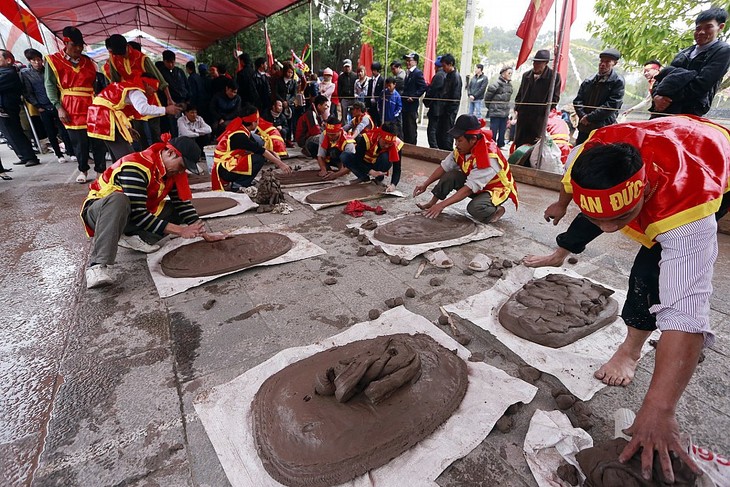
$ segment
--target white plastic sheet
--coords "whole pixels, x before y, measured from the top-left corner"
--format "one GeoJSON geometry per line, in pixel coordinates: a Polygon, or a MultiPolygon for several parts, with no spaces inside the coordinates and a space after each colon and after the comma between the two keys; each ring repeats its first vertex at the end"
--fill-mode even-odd
{"type": "MultiPolygon", "coordinates": [[[[466,360],[471,353],[422,316],[414,314],[401,306],[383,313],[377,320],[362,322],[335,336],[313,345],[284,350],[265,362],[227,383],[218,386],[196,398],[194,405],[232,486],[280,487],[279,483],[272,479],[265,470],[257,454],[252,432],[251,401],[261,385],[267,378],[288,365],[331,347],[378,336],[399,333],[426,333],[448,349],[457,351],[459,357],[466,360]]],[[[401,485],[436,486],[435,479],[455,460],[462,457],[481,443],[507,408],[517,402],[530,403],[538,388],[482,362],[467,362],[469,383],[465,397],[457,411],[430,436],[387,464],[343,485],[350,487],[395,486],[401,485]]]]}

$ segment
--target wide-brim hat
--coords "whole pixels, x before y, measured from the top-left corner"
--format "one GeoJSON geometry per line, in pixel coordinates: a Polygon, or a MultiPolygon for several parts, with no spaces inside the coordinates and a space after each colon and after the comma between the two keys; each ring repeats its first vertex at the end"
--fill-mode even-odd
{"type": "Polygon", "coordinates": [[[530,59],[530,61],[535,62],[546,62],[550,61],[551,55],[549,50],[545,49],[542,49],[537,51],[534,57],[530,59]]]}
{"type": "Polygon", "coordinates": [[[201,150],[197,143],[192,138],[186,137],[176,137],[178,138],[171,139],[169,143],[175,147],[182,155],[186,169],[195,174],[199,174],[198,162],[201,155],[201,150]]]}
{"type": "Polygon", "coordinates": [[[448,131],[449,135],[456,138],[462,136],[469,131],[480,130],[482,126],[477,117],[473,115],[467,115],[465,114],[460,116],[456,119],[454,127],[448,131]]]}

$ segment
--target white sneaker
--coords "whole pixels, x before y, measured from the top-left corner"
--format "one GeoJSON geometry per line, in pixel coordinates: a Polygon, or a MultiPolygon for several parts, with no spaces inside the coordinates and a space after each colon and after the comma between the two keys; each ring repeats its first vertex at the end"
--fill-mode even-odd
{"type": "Polygon", "coordinates": [[[113,279],[109,273],[107,266],[98,264],[87,269],[85,273],[87,284],[87,289],[97,288],[109,285],[113,283],[113,279]]]}
{"type": "Polygon", "coordinates": [[[78,162],[78,160],[76,156],[68,156],[68,160],[71,162],[76,163],[78,162]]]}
{"type": "Polygon", "coordinates": [[[79,173],[76,178],[76,182],[82,184],[87,182],[87,172],[79,172],[79,173]]]}
{"type": "Polygon", "coordinates": [[[57,158],[58,163],[62,164],[67,162],[67,159],[62,155],[57,158]]]}
{"type": "Polygon", "coordinates": [[[160,246],[158,245],[152,245],[145,242],[137,235],[130,236],[122,235],[118,243],[119,246],[125,248],[148,254],[159,250],[160,246]]]}

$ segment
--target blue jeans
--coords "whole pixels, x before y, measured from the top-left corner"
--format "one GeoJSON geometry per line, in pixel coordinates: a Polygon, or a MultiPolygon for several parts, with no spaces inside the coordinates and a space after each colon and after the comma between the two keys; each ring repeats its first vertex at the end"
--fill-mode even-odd
{"type": "Polygon", "coordinates": [[[490,117],[490,129],[492,132],[493,138],[501,149],[505,144],[505,137],[507,125],[507,117],[490,117]]]}
{"type": "Polygon", "coordinates": [[[481,116],[482,108],[483,104],[483,100],[479,100],[469,101],[468,112],[469,115],[474,115],[478,118],[482,117],[481,116]]]}

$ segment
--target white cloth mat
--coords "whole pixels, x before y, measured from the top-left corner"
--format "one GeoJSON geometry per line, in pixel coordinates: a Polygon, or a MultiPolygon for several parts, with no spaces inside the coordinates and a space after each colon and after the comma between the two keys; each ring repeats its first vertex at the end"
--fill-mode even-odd
{"type": "MultiPolygon", "coordinates": [[[[544,411],[539,409],[533,414],[524,443],[524,451],[526,460],[539,487],[570,487],[568,483],[558,477],[557,470],[562,463],[568,463],[573,465],[581,472],[575,456],[579,451],[593,446],[592,437],[582,429],[573,427],[568,417],[560,411],[544,411]]],[[[586,478],[581,474],[581,484],[586,478]]]]}
{"type": "MultiPolygon", "coordinates": [[[[335,336],[312,345],[287,349],[229,382],[218,386],[198,396],[193,403],[232,486],[277,487],[281,485],[268,475],[257,454],[252,431],[251,402],[261,385],[267,378],[288,365],[331,347],[383,335],[399,333],[425,333],[450,350],[456,350],[460,358],[466,360],[471,353],[423,317],[415,314],[401,306],[385,312],[377,320],[362,322],[335,336]]],[[[342,485],[350,487],[393,486],[403,485],[424,486],[436,486],[435,480],[453,461],[464,456],[482,442],[509,405],[519,402],[530,403],[538,388],[482,362],[468,362],[469,385],[463,401],[455,413],[430,436],[387,464],[342,485]]]]}
{"type": "MultiPolygon", "coordinates": [[[[492,288],[453,304],[445,306],[446,310],[468,320],[493,335],[531,366],[555,376],[575,395],[585,402],[607,385],[593,377],[593,373],[611,357],[626,335],[626,326],[620,317],[610,324],[591,334],[571,344],[556,349],[540,345],[519,337],[504,328],[499,322],[497,314],[500,308],[512,294],[533,278],[540,278],[546,275],[559,273],[578,278],[584,277],[568,269],[551,267],[532,269],[521,265],[508,270],[505,278],[498,281],[492,288]]],[[[626,298],[626,291],[614,290],[612,297],[618,301],[620,310],[626,298]]],[[[642,350],[642,356],[651,349],[647,342],[642,350]]],[[[656,330],[651,337],[656,339],[660,334],[656,330]]],[[[593,281],[608,288],[614,289],[598,281],[593,281]]]]}
{"type": "MultiPolygon", "coordinates": [[[[307,196],[315,192],[319,191],[324,188],[311,188],[311,189],[291,191],[290,189],[286,191],[290,196],[301,203],[311,206],[316,211],[322,208],[347,204],[350,200],[340,202],[336,202],[321,204],[313,204],[306,201],[307,196]]],[[[360,198],[354,198],[363,202],[390,196],[404,198],[405,194],[397,190],[391,192],[376,194],[368,197],[360,198]]]]}
{"type": "Polygon", "coordinates": [[[236,201],[236,206],[222,211],[206,215],[200,216],[201,219],[214,218],[241,214],[251,209],[257,208],[259,205],[253,202],[247,194],[221,191],[206,191],[208,192],[193,193],[193,200],[205,198],[229,198],[236,201]]]}
{"type": "Polygon", "coordinates": [[[263,232],[275,232],[285,235],[291,239],[294,245],[288,252],[276,258],[245,269],[233,271],[216,275],[193,278],[172,278],[163,273],[161,267],[161,261],[166,254],[179,247],[203,240],[202,237],[191,239],[177,238],[169,241],[158,251],[147,255],[147,261],[151,276],[161,298],[169,297],[223,276],[244,271],[253,267],[280,264],[300,260],[324,254],[327,252],[301,235],[293,232],[279,225],[271,225],[252,228],[242,228],[229,232],[232,235],[263,232]]]}
{"type": "MultiPolygon", "coordinates": [[[[481,223],[474,220],[464,211],[460,211],[455,208],[446,208],[443,213],[456,214],[468,217],[477,223],[475,231],[468,235],[459,238],[413,245],[396,245],[384,243],[378,240],[374,236],[375,230],[365,230],[359,227],[365,222],[355,222],[347,225],[348,228],[358,228],[361,234],[365,234],[373,245],[380,246],[387,255],[396,256],[410,260],[429,250],[450,247],[473,241],[483,240],[489,238],[502,236],[502,232],[493,226],[481,223]]],[[[405,213],[397,216],[386,215],[369,218],[376,222],[380,226],[400,218],[409,214],[405,213]]]]}

